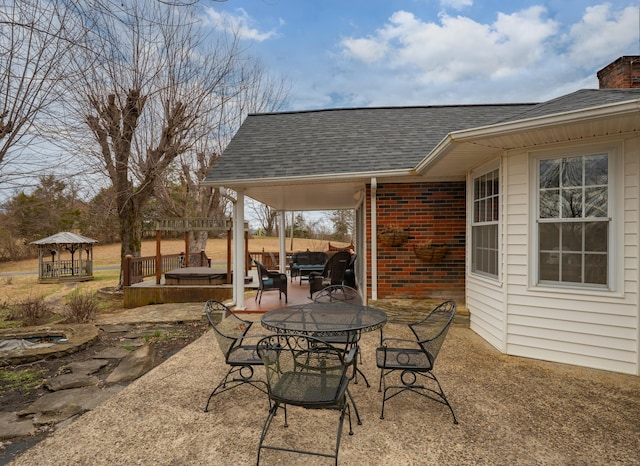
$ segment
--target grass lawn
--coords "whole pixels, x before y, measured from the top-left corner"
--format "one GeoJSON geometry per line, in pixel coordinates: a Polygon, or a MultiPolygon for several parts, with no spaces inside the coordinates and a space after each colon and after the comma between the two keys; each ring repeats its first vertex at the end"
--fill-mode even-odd
{"type": "MultiPolygon", "coordinates": [[[[119,269],[109,270],[97,270],[101,267],[120,267],[120,244],[98,245],[93,248],[95,280],[73,284],[40,284],[37,277],[38,259],[10,262],[0,262],[0,273],[32,272],[32,274],[6,277],[0,277],[0,307],[5,303],[13,304],[30,298],[45,297],[60,293],[64,296],[70,293],[75,289],[82,291],[92,291],[117,285],[119,277],[119,269]]],[[[328,241],[295,238],[291,249],[291,240],[287,239],[285,245],[288,251],[310,250],[323,251],[328,250],[328,241]]],[[[207,243],[206,252],[213,262],[226,262],[227,252],[227,239],[210,239],[207,243]]],[[[279,251],[279,239],[275,237],[249,237],[249,251],[279,251]]],[[[184,240],[161,240],[161,254],[173,254],[185,251],[184,240]]],[[[156,252],[156,240],[147,240],[142,243],[142,256],[154,256],[156,252]]],[[[345,243],[331,242],[337,246],[345,246],[345,243]]]]}

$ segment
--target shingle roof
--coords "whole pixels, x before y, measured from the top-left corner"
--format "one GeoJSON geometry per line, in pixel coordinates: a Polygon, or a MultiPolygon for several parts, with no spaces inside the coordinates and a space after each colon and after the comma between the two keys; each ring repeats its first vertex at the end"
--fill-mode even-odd
{"type": "Polygon", "coordinates": [[[64,244],[89,244],[98,243],[98,241],[94,239],[89,238],[85,236],[69,232],[59,232],[49,237],[31,242],[30,244],[41,245],[64,244]]]}
{"type": "Polygon", "coordinates": [[[366,172],[413,168],[437,144],[451,131],[490,124],[496,121],[515,114],[520,114],[533,104],[499,104],[495,105],[471,105],[449,106],[341,109],[249,115],[206,179],[207,182],[244,179],[293,177],[320,174],[326,175],[350,172],[366,172]]]}
{"type": "Polygon", "coordinates": [[[205,180],[207,184],[223,184],[227,181],[255,179],[289,178],[350,173],[369,173],[412,169],[448,134],[454,131],[520,120],[540,117],[640,98],[640,89],[588,89],[579,91],[539,104],[508,104],[338,109],[260,114],[250,114],[205,180]]]}
{"type": "Polygon", "coordinates": [[[583,89],[536,105],[529,108],[520,114],[510,116],[496,123],[547,116],[555,114],[579,110],[632,100],[640,98],[640,89],[583,89]]]}

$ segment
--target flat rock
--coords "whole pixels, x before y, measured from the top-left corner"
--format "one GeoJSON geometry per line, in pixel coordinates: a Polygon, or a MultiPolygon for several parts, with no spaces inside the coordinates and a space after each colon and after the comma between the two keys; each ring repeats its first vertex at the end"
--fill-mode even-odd
{"type": "Polygon", "coordinates": [[[44,395],[29,406],[18,413],[18,416],[26,416],[30,415],[47,416],[60,415],[69,417],[72,415],[85,412],[94,408],[107,399],[121,390],[122,386],[113,386],[102,389],[95,386],[63,390],[44,395]]]}
{"type": "Polygon", "coordinates": [[[83,374],[69,373],[71,374],[64,374],[53,377],[44,381],[44,386],[52,391],[56,391],[90,386],[97,385],[100,381],[96,376],[83,374]]]}
{"type": "Polygon", "coordinates": [[[74,374],[82,374],[89,375],[99,371],[101,369],[109,364],[109,361],[106,359],[89,359],[89,360],[74,362],[70,363],[68,366],[74,374]]]}
{"type": "Polygon", "coordinates": [[[145,345],[127,355],[106,379],[106,383],[117,383],[128,382],[136,379],[153,368],[155,364],[156,352],[154,348],[149,345],[145,345]]]}
{"type": "Polygon", "coordinates": [[[109,347],[93,356],[94,359],[121,359],[125,357],[130,354],[130,351],[124,348],[120,347],[109,347]]]}
{"type": "Polygon", "coordinates": [[[32,435],[36,433],[36,429],[31,420],[18,417],[16,413],[12,412],[0,412],[0,440],[4,440],[24,436],[32,435]]]}
{"type": "Polygon", "coordinates": [[[131,329],[131,325],[127,324],[104,324],[99,326],[100,329],[107,333],[117,333],[126,332],[130,330],[131,329]]]}

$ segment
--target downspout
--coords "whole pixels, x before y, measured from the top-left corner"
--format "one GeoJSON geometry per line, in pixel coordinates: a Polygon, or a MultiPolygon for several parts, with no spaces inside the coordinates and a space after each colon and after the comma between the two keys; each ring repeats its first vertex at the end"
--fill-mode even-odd
{"type": "Polygon", "coordinates": [[[374,176],[371,180],[371,284],[372,300],[377,300],[377,250],[377,237],[376,233],[377,229],[377,204],[376,200],[377,188],[377,180],[374,176]]]}

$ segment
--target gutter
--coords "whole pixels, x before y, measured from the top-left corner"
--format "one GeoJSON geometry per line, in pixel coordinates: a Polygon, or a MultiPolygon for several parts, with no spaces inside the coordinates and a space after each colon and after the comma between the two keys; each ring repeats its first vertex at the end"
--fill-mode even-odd
{"type": "Polygon", "coordinates": [[[290,177],[284,177],[262,178],[258,179],[252,178],[228,179],[220,180],[205,180],[201,182],[201,186],[207,186],[248,187],[293,184],[306,184],[310,182],[324,183],[328,181],[335,182],[348,182],[359,181],[376,177],[394,177],[415,176],[415,168],[383,171],[377,171],[350,173],[342,173],[318,175],[310,175],[290,177]]]}

